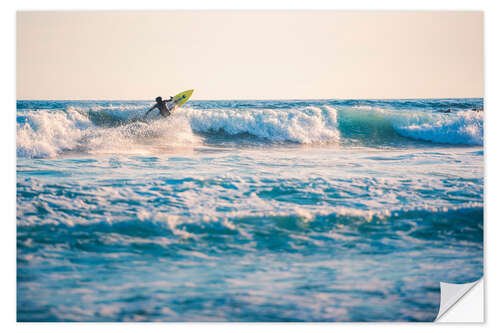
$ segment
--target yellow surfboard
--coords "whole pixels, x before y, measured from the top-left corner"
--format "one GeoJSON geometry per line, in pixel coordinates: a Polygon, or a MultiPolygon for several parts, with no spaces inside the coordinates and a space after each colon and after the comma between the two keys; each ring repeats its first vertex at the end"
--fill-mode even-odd
{"type": "Polygon", "coordinates": [[[183,92],[182,92],[174,96],[171,102],[167,103],[167,108],[171,111],[180,106],[181,106],[187,102],[191,96],[193,94],[194,90],[188,90],[183,92]]]}

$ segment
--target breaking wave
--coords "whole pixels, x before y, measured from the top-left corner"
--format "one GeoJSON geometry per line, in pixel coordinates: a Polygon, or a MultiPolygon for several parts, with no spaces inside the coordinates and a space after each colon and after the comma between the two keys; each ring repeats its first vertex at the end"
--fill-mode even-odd
{"type": "Polygon", "coordinates": [[[278,110],[266,109],[232,110],[217,109],[211,110],[187,109],[185,114],[194,130],[200,132],[212,132],[223,131],[231,135],[247,133],[263,139],[267,139],[271,141],[282,142],[287,141],[307,144],[314,143],[321,143],[333,141],[338,141],[339,137],[337,126],[337,112],[334,108],[323,109],[316,107],[309,107],[301,109],[278,110]]]}
{"type": "Polygon", "coordinates": [[[153,117],[150,121],[144,122],[140,119],[149,105],[118,103],[114,105],[67,106],[53,109],[18,109],[17,134],[17,156],[30,158],[53,157],[65,152],[96,153],[151,153],[153,148],[190,147],[202,144],[207,135],[224,135],[224,140],[231,141],[233,137],[244,134],[256,139],[270,143],[323,144],[358,144],[367,146],[390,145],[400,142],[423,141],[442,144],[483,145],[483,113],[465,109],[454,113],[446,114],[425,110],[405,110],[366,106],[343,107],[326,105],[301,105],[293,107],[268,108],[248,107],[214,107],[206,108],[188,107],[177,111],[168,120],[153,117]]]}

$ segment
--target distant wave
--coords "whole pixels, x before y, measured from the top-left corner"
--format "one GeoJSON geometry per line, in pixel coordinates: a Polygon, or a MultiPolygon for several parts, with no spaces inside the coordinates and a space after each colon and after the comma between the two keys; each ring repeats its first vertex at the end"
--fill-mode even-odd
{"type": "Polygon", "coordinates": [[[407,138],[437,143],[472,145],[483,145],[483,113],[469,110],[446,114],[435,112],[384,109],[379,107],[361,106],[340,113],[339,123],[341,128],[341,134],[346,137],[365,138],[372,140],[383,139],[397,134],[407,138]]]}

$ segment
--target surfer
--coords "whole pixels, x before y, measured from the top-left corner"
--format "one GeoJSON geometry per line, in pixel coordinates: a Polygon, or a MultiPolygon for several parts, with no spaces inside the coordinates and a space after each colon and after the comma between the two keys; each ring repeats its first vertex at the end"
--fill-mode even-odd
{"type": "Polygon", "coordinates": [[[166,118],[167,117],[171,115],[171,114],[168,107],[166,103],[171,102],[173,99],[172,95],[168,100],[162,100],[162,96],[158,96],[156,99],[156,104],[147,111],[143,118],[144,119],[146,119],[147,115],[153,110],[156,108],[158,108],[161,115],[166,118]]]}

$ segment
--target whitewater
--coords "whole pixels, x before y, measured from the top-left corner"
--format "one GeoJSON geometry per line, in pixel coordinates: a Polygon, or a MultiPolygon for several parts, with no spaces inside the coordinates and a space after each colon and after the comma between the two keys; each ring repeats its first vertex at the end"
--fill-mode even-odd
{"type": "Polygon", "coordinates": [[[141,118],[153,103],[149,101],[17,101],[17,317],[23,321],[433,321],[439,310],[439,282],[462,283],[478,280],[483,274],[483,99],[420,99],[416,100],[256,100],[190,101],[166,119],[156,114],[145,121],[141,118]]]}

